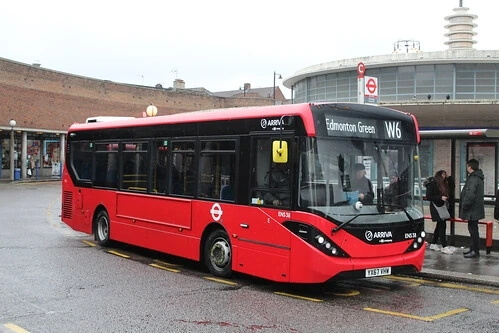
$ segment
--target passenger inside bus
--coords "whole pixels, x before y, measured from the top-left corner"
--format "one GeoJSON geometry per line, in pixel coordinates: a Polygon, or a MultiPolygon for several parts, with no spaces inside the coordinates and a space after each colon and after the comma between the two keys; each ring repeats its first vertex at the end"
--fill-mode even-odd
{"type": "Polygon", "coordinates": [[[385,187],[384,192],[384,203],[388,205],[396,206],[399,205],[399,190],[398,186],[399,178],[396,172],[397,171],[390,171],[389,176],[389,182],[388,186],[385,187]]]}
{"type": "Polygon", "coordinates": [[[234,179],[235,181],[234,165],[230,165],[229,167],[231,171],[229,174],[228,179],[228,184],[222,186],[221,190],[220,191],[220,199],[223,200],[234,201],[235,196],[234,195],[234,179]]]}

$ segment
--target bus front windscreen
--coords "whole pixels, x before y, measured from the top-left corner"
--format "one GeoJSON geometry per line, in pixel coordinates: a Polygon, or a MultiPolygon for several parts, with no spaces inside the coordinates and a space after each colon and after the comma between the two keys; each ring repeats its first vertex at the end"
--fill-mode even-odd
{"type": "MultiPolygon", "coordinates": [[[[373,216],[381,214],[406,216],[410,214],[417,218],[421,216],[421,203],[419,183],[419,164],[417,160],[417,145],[415,144],[377,140],[334,138],[304,138],[300,143],[300,153],[298,203],[302,209],[318,211],[337,220],[349,219],[353,216],[367,216],[358,220],[367,223],[371,222],[367,215],[373,216]]],[[[394,217],[391,222],[401,221],[394,217]]]]}

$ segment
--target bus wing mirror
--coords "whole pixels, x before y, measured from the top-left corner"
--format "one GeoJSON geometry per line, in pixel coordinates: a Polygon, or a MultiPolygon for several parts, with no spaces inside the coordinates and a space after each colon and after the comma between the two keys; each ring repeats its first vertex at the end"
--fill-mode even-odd
{"type": "Polygon", "coordinates": [[[287,163],[288,161],[288,145],[287,141],[279,141],[275,140],[277,141],[273,141],[272,149],[273,161],[275,163],[287,163]]]}
{"type": "Polygon", "coordinates": [[[343,174],[344,172],[344,157],[340,154],[338,157],[338,168],[343,174]]]}
{"type": "Polygon", "coordinates": [[[291,126],[294,122],[294,117],[289,115],[283,115],[282,117],[281,115],[280,123],[281,127],[284,126],[291,126]]]}

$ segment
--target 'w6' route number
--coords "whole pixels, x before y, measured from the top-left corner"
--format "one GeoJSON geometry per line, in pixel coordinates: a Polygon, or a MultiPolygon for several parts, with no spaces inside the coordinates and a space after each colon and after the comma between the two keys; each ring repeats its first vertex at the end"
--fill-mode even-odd
{"type": "Polygon", "coordinates": [[[402,135],[400,127],[401,124],[400,121],[385,121],[385,128],[388,138],[395,139],[401,139],[402,137],[402,135]]]}

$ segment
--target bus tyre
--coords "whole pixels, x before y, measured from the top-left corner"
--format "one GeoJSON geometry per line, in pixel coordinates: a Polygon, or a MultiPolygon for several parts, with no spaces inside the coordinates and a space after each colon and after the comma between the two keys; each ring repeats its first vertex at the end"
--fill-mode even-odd
{"type": "Polygon", "coordinates": [[[204,261],[209,270],[214,276],[221,277],[229,277],[232,273],[232,251],[230,242],[227,233],[223,230],[218,229],[212,232],[207,239],[204,246],[204,261]]]}
{"type": "Polygon", "coordinates": [[[95,235],[95,239],[99,245],[104,246],[109,245],[110,241],[110,230],[109,217],[106,211],[105,210],[101,210],[98,214],[95,221],[95,230],[94,228],[95,235]]]}

